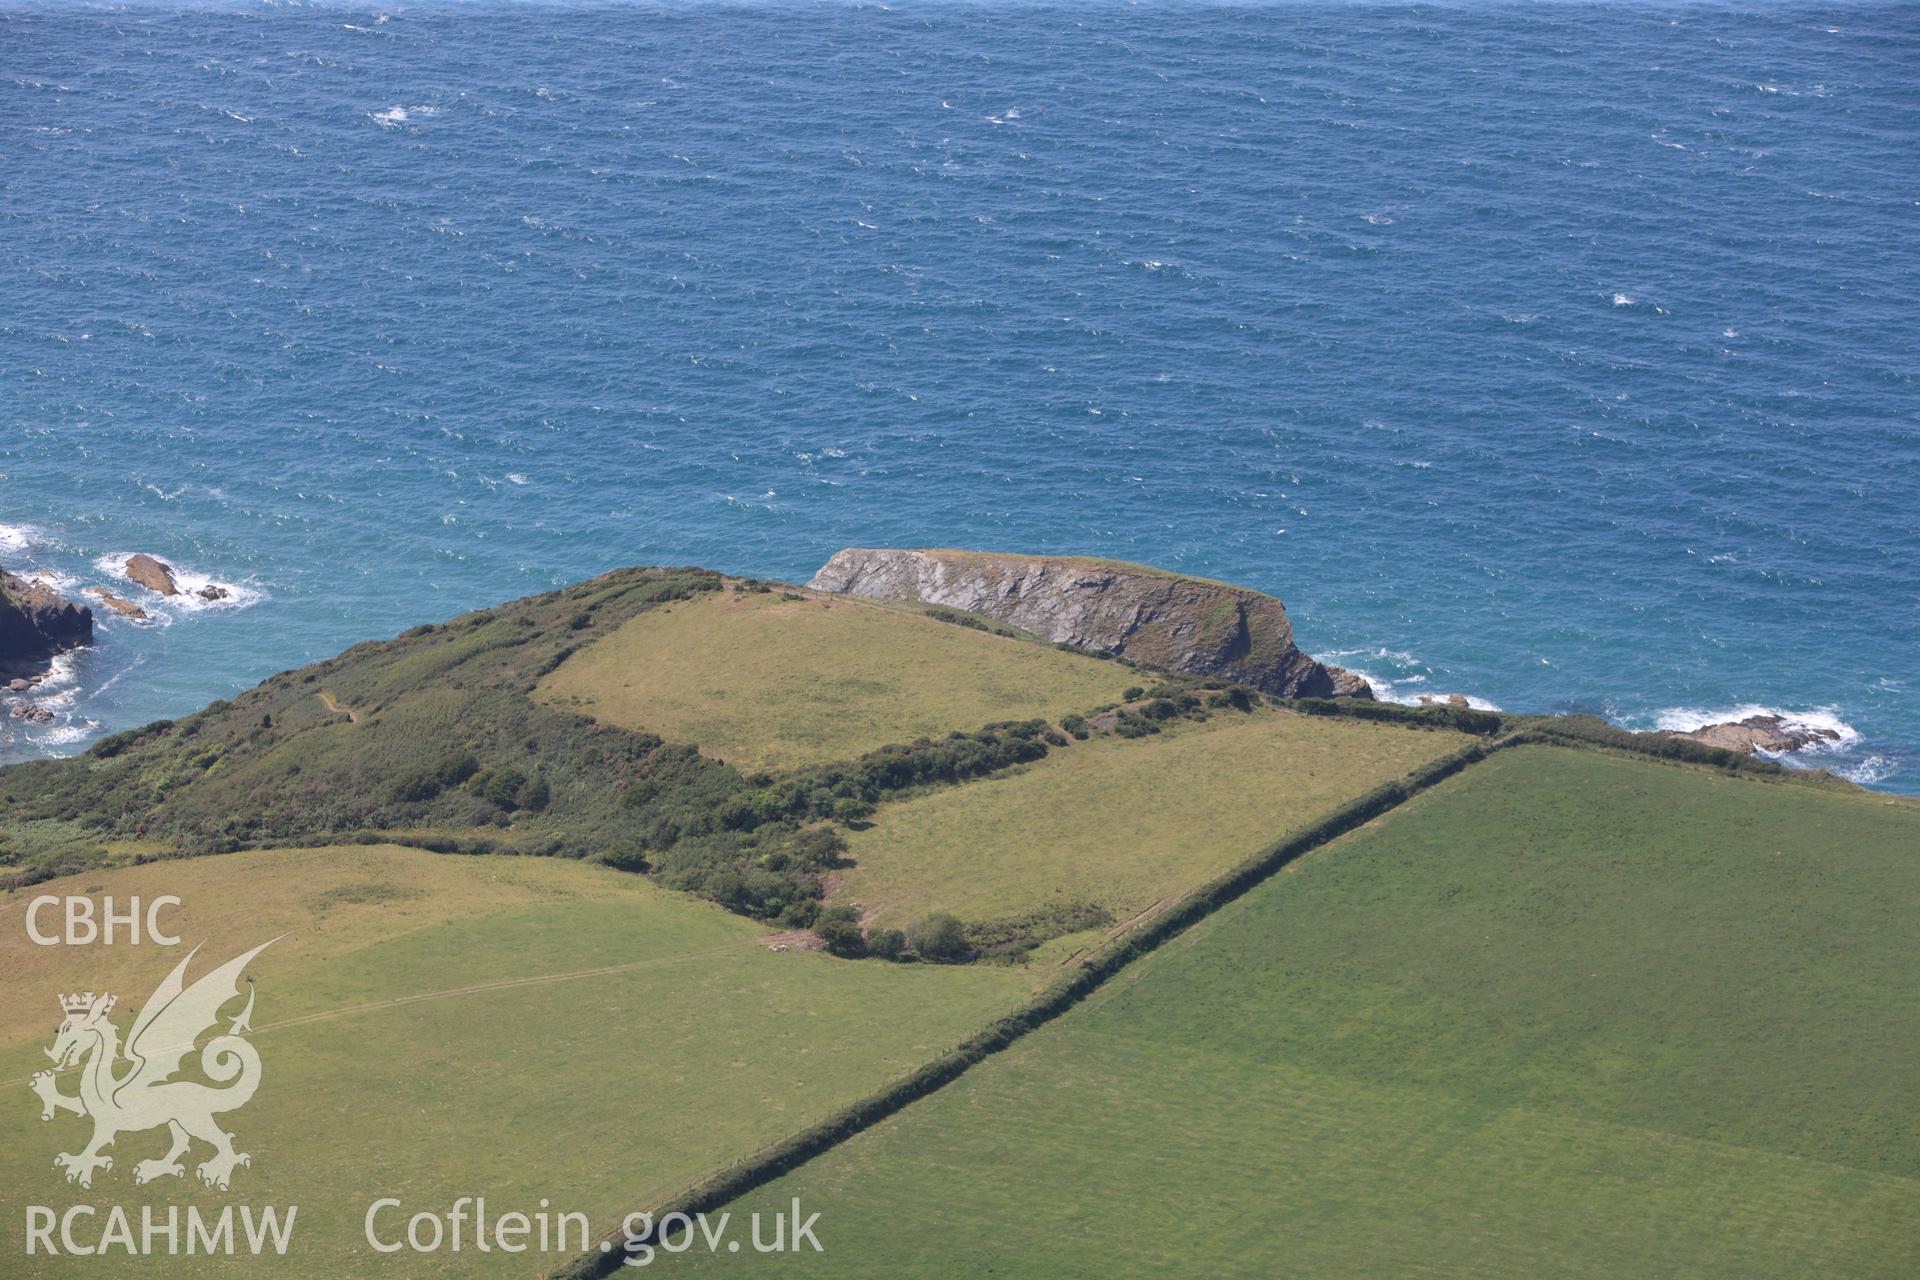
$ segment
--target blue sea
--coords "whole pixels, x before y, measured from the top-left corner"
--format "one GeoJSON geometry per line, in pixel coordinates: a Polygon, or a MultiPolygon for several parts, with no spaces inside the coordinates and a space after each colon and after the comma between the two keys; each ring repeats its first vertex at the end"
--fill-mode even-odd
{"type": "Polygon", "coordinates": [[[1260,587],[1285,600],[1306,649],[1368,673],[1390,697],[1457,692],[1510,710],[1595,712],[1640,729],[1776,709],[1843,734],[1805,761],[1890,790],[1920,788],[1920,7],[1867,5],[783,5],[750,8],[277,4],[89,7],[0,0],[0,564],[78,589],[105,584],[154,610],[144,626],[100,611],[100,645],[62,664],[49,727],[0,718],[0,758],[76,751],[95,735],[182,712],[358,641],[631,563],[686,563],[802,580],[841,545],[943,545],[1120,556],[1260,587]],[[228,601],[161,604],[118,576],[136,550],[233,589],[228,601]]]}

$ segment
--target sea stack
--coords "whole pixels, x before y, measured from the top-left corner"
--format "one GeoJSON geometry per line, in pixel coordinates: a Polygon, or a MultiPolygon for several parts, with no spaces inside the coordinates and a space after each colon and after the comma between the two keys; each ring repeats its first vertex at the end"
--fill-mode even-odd
{"type": "Polygon", "coordinates": [[[995,617],[1051,641],[1114,654],[1177,671],[1230,679],[1279,697],[1373,697],[1365,680],[1336,666],[1318,662],[1296,648],[1282,601],[1257,591],[1134,564],[1094,559],[942,550],[847,548],[835,553],[807,585],[813,589],[868,598],[917,601],[995,617]]]}
{"type": "Polygon", "coordinates": [[[93,643],[93,615],[91,609],[68,600],[40,581],[31,582],[0,568],[0,684],[43,675],[52,657],[61,652],[93,643]]]}

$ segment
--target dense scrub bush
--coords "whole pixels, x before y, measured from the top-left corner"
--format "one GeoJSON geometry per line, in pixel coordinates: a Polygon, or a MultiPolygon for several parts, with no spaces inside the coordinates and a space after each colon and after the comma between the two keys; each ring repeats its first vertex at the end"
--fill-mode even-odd
{"type": "Polygon", "coordinates": [[[175,721],[163,719],[132,729],[104,737],[89,747],[88,754],[97,758],[111,758],[146,739],[165,732],[174,726],[175,721]]]}
{"type": "Polygon", "coordinates": [[[812,927],[825,944],[829,953],[846,958],[858,958],[867,954],[867,942],[861,930],[857,910],[845,905],[826,908],[819,912],[812,927]]]}
{"type": "Polygon", "coordinates": [[[810,928],[821,910],[818,901],[810,897],[802,897],[787,903],[778,916],[774,917],[775,922],[790,928],[810,928]]]}
{"type": "Polygon", "coordinates": [[[502,811],[538,811],[545,808],[550,800],[550,787],[543,777],[530,777],[517,767],[485,768],[469,777],[464,785],[470,793],[502,811]]]}
{"type": "Polygon", "coordinates": [[[1331,699],[1301,698],[1286,701],[1283,705],[1304,714],[1365,719],[1422,727],[1450,729],[1482,736],[1492,736],[1507,727],[1507,720],[1499,713],[1450,706],[1438,707],[1412,707],[1367,699],[1331,699]]]}
{"type": "Polygon", "coordinates": [[[966,930],[969,943],[984,956],[999,958],[1017,956],[1052,938],[1113,924],[1113,916],[1109,910],[1093,902],[1071,902],[1048,907],[1013,917],[970,925],[966,930]]]}
{"type": "Polygon", "coordinates": [[[479,762],[471,751],[450,754],[431,764],[404,774],[394,780],[389,787],[389,798],[397,803],[414,803],[431,799],[447,789],[465,782],[479,771],[479,762]]]}
{"type": "Polygon", "coordinates": [[[1130,739],[1151,735],[1161,731],[1161,723],[1138,712],[1130,710],[1122,710],[1117,717],[1114,726],[1114,732],[1120,737],[1130,739]]]}
{"type": "Polygon", "coordinates": [[[978,616],[958,611],[937,608],[928,610],[928,615],[936,620],[976,630],[991,632],[995,629],[978,616]]]}
{"type": "Polygon", "coordinates": [[[868,953],[878,958],[890,961],[898,961],[903,957],[907,946],[905,934],[901,930],[890,928],[880,928],[871,931],[866,940],[868,953]]]}
{"type": "Polygon", "coordinates": [[[907,932],[908,944],[919,958],[934,963],[957,963],[967,958],[970,948],[965,928],[957,918],[947,913],[934,913],[911,924],[907,932]]]}

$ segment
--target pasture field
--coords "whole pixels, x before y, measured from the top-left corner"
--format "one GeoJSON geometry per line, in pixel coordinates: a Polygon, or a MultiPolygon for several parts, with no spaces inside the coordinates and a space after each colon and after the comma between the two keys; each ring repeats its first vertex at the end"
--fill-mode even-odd
{"type": "Polygon", "coordinates": [[[936,909],[974,922],[1077,904],[1096,904],[1122,922],[1162,899],[1176,896],[1371,788],[1458,749],[1469,740],[1462,735],[1259,709],[1248,716],[1228,711],[1148,737],[1101,736],[1060,749],[1024,769],[883,805],[869,828],[850,835],[852,867],[844,872],[835,901],[857,901],[882,924],[897,925],[936,909]]]}
{"type": "Polygon", "coordinates": [[[788,600],[775,593],[715,592],[643,613],[573,655],[542,680],[535,697],[553,706],[698,747],[748,773],[845,760],[877,747],[1005,720],[1059,717],[1117,700],[1127,685],[1151,682],[1120,665],[1061,651],[1040,643],[944,622],[918,610],[839,596],[788,600]]]}
{"type": "Polygon", "coordinates": [[[1013,1276],[1904,1277],[1920,1274],[1919,1002],[1912,991],[1912,939],[1920,934],[1920,809],[1882,796],[1819,793],[1587,751],[1530,746],[1501,753],[1293,866],[1118,975],[1084,1004],[883,1123],[728,1206],[736,1217],[799,1197],[822,1216],[823,1255],[780,1260],[686,1254],[670,1270],[887,1277],[1013,1276]]]}
{"type": "Polygon", "coordinates": [[[80,1273],[88,1261],[24,1256],[17,1213],[23,1205],[139,1205],[299,1205],[294,1247],[285,1260],[148,1258],[136,1265],[151,1275],[432,1276],[538,1275],[541,1259],[466,1252],[375,1254],[362,1239],[362,1218],[372,1200],[395,1195],[409,1207],[444,1212],[459,1195],[486,1194],[493,1214],[552,1205],[587,1213],[598,1232],[615,1226],[623,1213],[787,1134],[932,1057],[1029,994],[1028,978],[1006,967],[943,968],[842,961],[817,953],[768,951],[762,926],[633,876],[569,860],[441,856],[388,845],[242,853],[92,872],[0,898],[0,1070],[9,1100],[0,1110],[0,1196],[12,1209],[1,1240],[8,1277],[80,1273]],[[61,1020],[54,993],[81,987],[118,994],[120,1029],[192,944],[207,939],[191,978],[265,939],[293,931],[258,958],[254,1041],[264,1064],[258,1095],[222,1120],[253,1159],[224,1194],[193,1182],[194,1151],[185,1177],[135,1187],[132,1165],[165,1151],[165,1131],[122,1134],[90,1191],[66,1184],[51,1157],[84,1146],[89,1124],[64,1113],[45,1123],[27,1084],[61,1020]],[[34,947],[21,923],[30,896],[69,892],[182,896],[186,908],[167,916],[183,946],[34,947]]]}

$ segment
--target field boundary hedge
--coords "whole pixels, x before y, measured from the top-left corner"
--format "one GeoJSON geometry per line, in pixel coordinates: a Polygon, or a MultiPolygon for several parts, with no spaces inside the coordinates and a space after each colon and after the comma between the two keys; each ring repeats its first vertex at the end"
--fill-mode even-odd
{"type": "Polygon", "coordinates": [[[1565,747],[1616,751],[1666,763],[1702,766],[1753,779],[1851,790],[1859,788],[1825,770],[1790,766],[1773,759],[1710,745],[1691,738],[1625,729],[1594,716],[1582,714],[1536,715],[1486,711],[1448,706],[1417,707],[1356,699],[1276,699],[1272,705],[1302,714],[1390,723],[1412,728],[1447,729],[1482,735],[1523,732],[1539,734],[1541,741],[1565,747]]]}
{"type": "MultiPolygon", "coordinates": [[[[1358,828],[1504,748],[1544,740],[1543,734],[1525,730],[1496,740],[1476,742],[1367,793],[1252,856],[1184,897],[1141,927],[1110,942],[1070,974],[1050,985],[1020,1008],[992,1022],[957,1047],[860,1100],[668,1198],[646,1213],[654,1225],[675,1214],[691,1215],[718,1208],[817,1157],[952,1082],[970,1068],[1067,1012],[1131,963],[1154,950],[1305,855],[1358,828]]],[[[590,1252],[554,1274],[556,1280],[582,1280],[613,1275],[633,1253],[618,1231],[602,1235],[612,1248],[590,1252]]]]}

